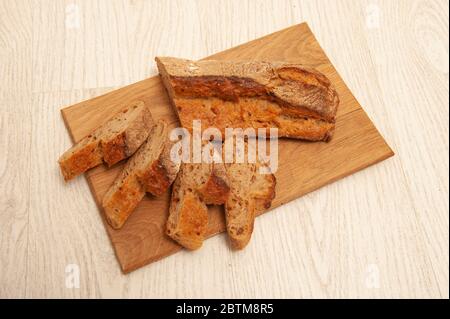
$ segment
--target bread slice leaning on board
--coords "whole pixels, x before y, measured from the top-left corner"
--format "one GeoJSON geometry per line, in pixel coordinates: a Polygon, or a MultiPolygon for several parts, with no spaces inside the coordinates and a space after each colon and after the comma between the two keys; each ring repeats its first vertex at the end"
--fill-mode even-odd
{"type": "Polygon", "coordinates": [[[249,62],[204,60],[196,62],[190,60],[168,57],[157,57],[156,60],[160,75],[183,127],[191,129],[194,118],[201,121],[203,127],[215,127],[221,130],[223,135],[226,127],[243,128],[278,128],[278,136],[296,138],[314,141],[327,141],[332,137],[335,127],[335,118],[339,102],[339,97],[333,86],[326,76],[314,69],[298,64],[279,62],[247,61],[249,62]]]}
{"type": "Polygon", "coordinates": [[[219,205],[224,204],[228,197],[230,189],[224,166],[222,163],[183,163],[177,178],[173,186],[168,218],[166,228],[167,235],[184,247],[191,250],[200,248],[205,238],[208,226],[208,210],[207,205],[212,204],[219,205]]]}
{"type": "Polygon", "coordinates": [[[159,196],[166,192],[178,174],[179,166],[176,161],[172,161],[170,157],[170,152],[172,145],[168,138],[168,127],[167,123],[161,120],[152,128],[148,138],[135,154],[129,159],[124,168],[107,192],[103,199],[102,206],[103,206],[106,219],[111,226],[116,229],[121,228],[144,196],[146,192],[159,196]]]}
{"type": "Polygon", "coordinates": [[[275,196],[276,179],[267,166],[259,161],[257,156],[255,156],[256,162],[249,162],[248,157],[249,150],[256,154],[256,149],[253,145],[246,142],[244,145],[245,149],[244,161],[241,163],[235,160],[231,163],[225,163],[226,172],[228,177],[230,188],[230,194],[225,204],[225,210],[226,226],[231,245],[234,249],[242,249],[249,243],[253,230],[256,213],[270,208],[272,200],[275,196]]]}
{"type": "Polygon", "coordinates": [[[135,101],[127,106],[106,122],[76,144],[62,155],[58,161],[65,180],[67,181],[105,162],[109,167],[124,159],[132,155],[142,144],[147,138],[151,128],[154,123],[150,112],[146,105],[141,101],[135,101]]]}

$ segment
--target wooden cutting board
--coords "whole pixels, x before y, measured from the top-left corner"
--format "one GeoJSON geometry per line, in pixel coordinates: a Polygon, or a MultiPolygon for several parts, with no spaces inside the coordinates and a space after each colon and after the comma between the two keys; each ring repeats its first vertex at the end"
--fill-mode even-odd
{"type": "MultiPolygon", "coordinates": [[[[277,207],[336,180],[383,160],[393,155],[392,151],[340,77],[315,38],[307,24],[303,23],[266,36],[214,55],[208,58],[236,60],[271,60],[301,63],[314,67],[328,76],[338,91],[340,99],[335,135],[330,143],[309,143],[296,140],[281,139],[279,143],[279,167],[276,173],[277,182],[276,195],[271,208],[277,207]]],[[[160,198],[146,196],[121,230],[114,230],[105,222],[105,226],[114,248],[122,270],[126,273],[183,249],[164,235],[165,225],[168,214],[169,193],[160,198]]],[[[119,110],[127,103],[138,99],[143,100],[148,104],[155,119],[165,118],[172,126],[177,126],[178,122],[169,102],[159,77],[155,76],[101,96],[62,109],[63,118],[74,142],[78,141],[119,110]]],[[[101,212],[101,199],[121,169],[124,164],[120,164],[108,170],[102,166],[95,168],[85,175],[101,212]]],[[[222,207],[210,207],[210,216],[209,235],[214,235],[225,230],[223,211],[222,207]]],[[[251,244],[247,249],[253,249],[251,244]]]]}

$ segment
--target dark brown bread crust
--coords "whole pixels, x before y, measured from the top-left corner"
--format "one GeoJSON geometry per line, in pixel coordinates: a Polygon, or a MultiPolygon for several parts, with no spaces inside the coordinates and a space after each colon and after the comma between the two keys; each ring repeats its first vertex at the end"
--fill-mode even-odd
{"type": "MultiPolygon", "coordinates": [[[[322,114],[309,109],[304,105],[293,105],[277,96],[266,86],[260,84],[253,80],[248,78],[209,76],[187,77],[179,77],[175,76],[171,78],[171,83],[177,97],[192,98],[206,98],[215,97],[227,101],[238,102],[240,98],[255,98],[262,99],[276,103],[286,109],[285,112],[290,115],[300,117],[305,116],[317,119],[321,119],[333,123],[335,114],[326,113],[322,114]]],[[[310,87],[309,89],[315,91],[315,101],[319,101],[322,103],[335,103],[332,101],[326,101],[328,92],[328,86],[322,86],[321,89],[310,87]]],[[[303,89],[307,89],[309,85],[302,83],[303,89]]]]}
{"type": "Polygon", "coordinates": [[[171,81],[175,93],[180,97],[184,97],[188,98],[195,97],[215,97],[231,101],[237,102],[240,97],[263,97],[267,98],[268,93],[265,87],[248,78],[229,77],[217,76],[206,76],[191,76],[187,77],[175,76],[171,77],[171,81]]]}

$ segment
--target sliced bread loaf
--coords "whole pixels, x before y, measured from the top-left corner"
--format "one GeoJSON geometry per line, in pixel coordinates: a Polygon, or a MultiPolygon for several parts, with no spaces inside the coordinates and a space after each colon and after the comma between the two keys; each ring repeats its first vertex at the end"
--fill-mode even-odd
{"type": "MultiPolygon", "coordinates": [[[[274,174],[262,174],[259,169],[264,166],[261,162],[249,163],[246,155],[243,163],[225,163],[226,172],[229,180],[230,190],[230,194],[225,204],[225,213],[227,230],[232,247],[236,249],[243,249],[248,243],[251,237],[253,230],[255,217],[257,212],[270,208],[272,200],[275,196],[275,192],[276,180],[274,174]]],[[[248,152],[249,144],[245,143],[246,154],[248,152]]]]}
{"type": "Polygon", "coordinates": [[[194,119],[201,120],[204,127],[215,127],[221,130],[223,135],[226,127],[243,128],[278,128],[278,136],[296,138],[314,141],[328,141],[334,132],[336,111],[339,103],[338,95],[328,78],[314,69],[298,64],[279,62],[243,61],[227,61],[205,60],[196,62],[188,60],[169,57],[156,57],[159,72],[183,127],[191,130],[194,119]]]}
{"type": "Polygon", "coordinates": [[[103,199],[103,206],[106,218],[109,224],[114,228],[121,228],[127,219],[142,199],[147,191],[156,196],[162,195],[169,187],[174,180],[178,172],[179,164],[177,164],[170,159],[170,149],[172,145],[168,138],[168,125],[163,121],[158,121],[152,129],[146,141],[132,157],[128,161],[121,173],[107,192],[103,199]]]}
{"type": "Polygon", "coordinates": [[[136,101],[126,107],[109,120],[80,141],[62,155],[58,161],[65,180],[67,181],[88,170],[105,162],[110,166],[132,155],[142,144],[147,139],[150,129],[154,123],[150,111],[142,101],[136,101]]]}
{"type": "Polygon", "coordinates": [[[201,247],[206,235],[208,224],[208,215],[207,204],[223,204],[227,199],[229,192],[228,180],[226,176],[224,167],[222,163],[183,163],[173,187],[168,219],[166,229],[167,235],[186,248],[193,250],[201,247]]]}

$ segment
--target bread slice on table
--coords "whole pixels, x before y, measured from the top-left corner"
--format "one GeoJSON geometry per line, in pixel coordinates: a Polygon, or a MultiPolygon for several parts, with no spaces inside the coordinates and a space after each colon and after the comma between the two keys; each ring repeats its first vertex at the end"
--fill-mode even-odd
{"type": "Polygon", "coordinates": [[[146,105],[141,101],[135,101],[126,107],[106,122],[76,144],[62,155],[58,161],[65,180],[67,181],[104,162],[110,166],[132,155],[142,144],[147,138],[150,130],[154,123],[150,112],[146,105]]]}
{"type": "Polygon", "coordinates": [[[278,128],[278,136],[296,138],[314,141],[327,141],[332,137],[335,126],[335,119],[339,101],[338,95],[327,77],[314,69],[298,64],[279,62],[271,62],[253,61],[249,62],[205,60],[196,62],[188,60],[169,57],[157,57],[156,61],[161,77],[180,119],[182,126],[192,130],[193,119],[201,119],[203,127],[215,127],[221,129],[223,134],[226,127],[251,128],[278,128]]]}
{"type": "MultiPolygon", "coordinates": [[[[225,163],[226,172],[229,180],[230,190],[230,194],[225,204],[225,212],[227,232],[229,236],[232,247],[236,249],[243,249],[248,243],[252,235],[256,213],[270,208],[272,200],[275,196],[276,177],[272,174],[262,174],[260,168],[269,168],[257,160],[256,163],[249,163],[246,155],[244,163],[225,163]]],[[[245,142],[246,154],[248,151],[249,145],[245,142]]]]}
{"type": "Polygon", "coordinates": [[[205,238],[208,227],[208,215],[207,204],[213,204],[220,205],[226,201],[230,190],[224,167],[222,163],[183,163],[172,190],[172,196],[169,211],[169,216],[166,227],[166,231],[167,235],[184,247],[188,249],[193,250],[200,248],[205,238]]]}
{"type": "Polygon", "coordinates": [[[176,177],[180,165],[170,159],[170,151],[172,144],[168,138],[168,125],[163,121],[158,121],[152,129],[146,141],[133,156],[129,159],[124,168],[106,194],[103,199],[103,206],[106,219],[111,226],[116,229],[121,228],[127,219],[142,199],[147,191],[156,196],[162,195],[169,187],[176,177]]]}

